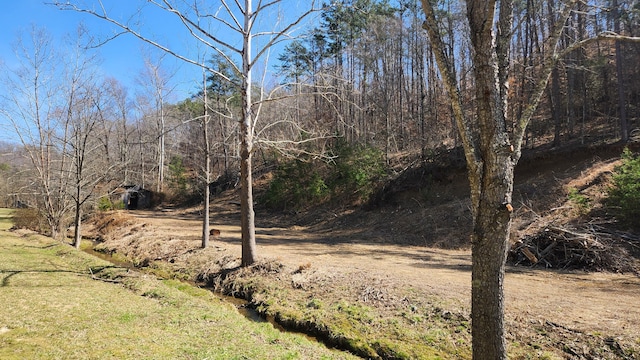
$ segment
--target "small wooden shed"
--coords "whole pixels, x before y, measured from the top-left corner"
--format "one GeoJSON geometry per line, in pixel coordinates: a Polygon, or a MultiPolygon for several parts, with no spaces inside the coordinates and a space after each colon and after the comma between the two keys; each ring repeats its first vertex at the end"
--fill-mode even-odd
{"type": "Polygon", "coordinates": [[[123,185],[123,191],[121,195],[121,199],[124,205],[125,209],[129,210],[144,209],[151,208],[152,204],[152,192],[148,190],[144,189],[138,185],[123,185]]]}

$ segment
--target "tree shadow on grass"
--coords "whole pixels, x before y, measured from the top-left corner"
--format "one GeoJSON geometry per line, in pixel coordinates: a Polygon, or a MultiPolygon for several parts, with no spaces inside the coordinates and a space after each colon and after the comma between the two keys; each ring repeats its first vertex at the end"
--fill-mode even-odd
{"type": "Polygon", "coordinates": [[[5,287],[10,286],[10,279],[18,275],[25,274],[53,273],[65,273],[81,275],[86,275],[86,273],[78,271],[70,270],[55,269],[33,270],[22,270],[2,269],[0,272],[0,276],[2,276],[2,280],[0,282],[0,287],[5,287]]]}
{"type": "Polygon", "coordinates": [[[40,249],[47,249],[55,247],[59,245],[61,245],[57,243],[51,243],[53,244],[41,245],[43,246],[29,245],[21,245],[19,246],[25,248],[40,249]]]}
{"type": "Polygon", "coordinates": [[[103,271],[111,269],[125,271],[129,271],[129,268],[115,265],[103,265],[99,266],[92,266],[88,268],[88,272],[84,271],[57,269],[29,270],[0,269],[0,276],[2,280],[0,280],[0,288],[3,287],[11,286],[10,282],[13,277],[24,274],[47,274],[62,273],[79,275],[84,276],[89,276],[95,280],[100,280],[112,282],[118,282],[114,278],[122,277],[119,275],[111,276],[107,275],[103,278],[101,274],[103,271]]]}

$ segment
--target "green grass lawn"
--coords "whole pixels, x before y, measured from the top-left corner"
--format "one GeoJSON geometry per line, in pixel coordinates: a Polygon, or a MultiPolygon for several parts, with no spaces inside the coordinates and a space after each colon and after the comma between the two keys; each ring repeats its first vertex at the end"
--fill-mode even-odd
{"type": "Polygon", "coordinates": [[[223,302],[207,291],[184,285],[175,281],[162,281],[147,275],[131,272],[42,236],[36,235],[23,236],[6,230],[11,227],[11,212],[3,209],[0,213],[0,359],[350,359],[352,355],[334,351],[298,335],[280,332],[268,323],[257,323],[246,319],[231,305],[223,302]]]}

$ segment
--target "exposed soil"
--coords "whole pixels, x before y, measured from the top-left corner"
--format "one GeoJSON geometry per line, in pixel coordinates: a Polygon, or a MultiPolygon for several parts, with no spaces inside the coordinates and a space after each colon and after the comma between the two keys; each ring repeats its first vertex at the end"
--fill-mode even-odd
{"type": "MultiPolygon", "coordinates": [[[[258,207],[256,218],[258,252],[263,259],[275,261],[290,269],[288,279],[294,288],[305,290],[317,297],[346,296],[391,312],[407,300],[407,289],[411,289],[414,301],[436,302],[438,306],[468,319],[470,308],[471,257],[468,242],[471,220],[464,169],[455,169],[437,179],[432,178],[387,194],[384,201],[366,211],[358,207],[324,207],[294,214],[271,213],[258,207]]],[[[640,352],[640,278],[634,270],[640,269],[637,251],[640,243],[630,241],[616,245],[629,257],[623,259],[630,271],[623,273],[508,265],[505,283],[507,331],[511,349],[519,343],[562,358],[639,358],[640,352]]],[[[210,249],[200,250],[201,222],[198,209],[164,209],[156,211],[136,211],[111,215],[117,219],[103,239],[102,248],[121,253],[142,263],[164,260],[206,275],[237,266],[240,252],[239,206],[234,192],[226,192],[212,202],[211,226],[221,231],[220,237],[212,240],[210,249]]],[[[609,225],[606,215],[596,199],[587,210],[579,208],[566,198],[571,187],[594,199],[603,197],[607,179],[619,159],[619,147],[591,150],[577,150],[523,159],[516,172],[516,217],[514,221],[513,241],[539,233],[549,226],[579,227],[588,222],[609,225]]]]}

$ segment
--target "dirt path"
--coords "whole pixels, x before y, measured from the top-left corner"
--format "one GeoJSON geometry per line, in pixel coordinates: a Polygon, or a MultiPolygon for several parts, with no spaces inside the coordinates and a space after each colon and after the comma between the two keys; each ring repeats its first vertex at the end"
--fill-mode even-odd
{"type": "MultiPolygon", "coordinates": [[[[304,227],[295,226],[287,228],[257,226],[258,252],[262,258],[276,259],[292,267],[308,264],[313,268],[331,273],[352,274],[364,273],[399,287],[409,287],[420,289],[420,293],[431,294],[466,313],[470,312],[470,277],[471,261],[470,250],[448,250],[411,246],[404,246],[368,241],[366,232],[348,233],[346,229],[333,232],[315,233],[304,227]]],[[[621,336],[640,342],[640,277],[630,274],[568,272],[536,270],[525,267],[508,267],[505,283],[507,321],[508,329],[524,328],[537,324],[548,324],[572,332],[604,335],[615,338],[621,336]]],[[[200,241],[201,224],[195,215],[170,212],[132,212],[138,219],[153,226],[164,236],[200,241]]],[[[232,213],[220,214],[212,220],[212,226],[221,230],[221,238],[213,241],[213,245],[226,250],[231,254],[240,255],[240,228],[234,224],[232,213]]]]}

